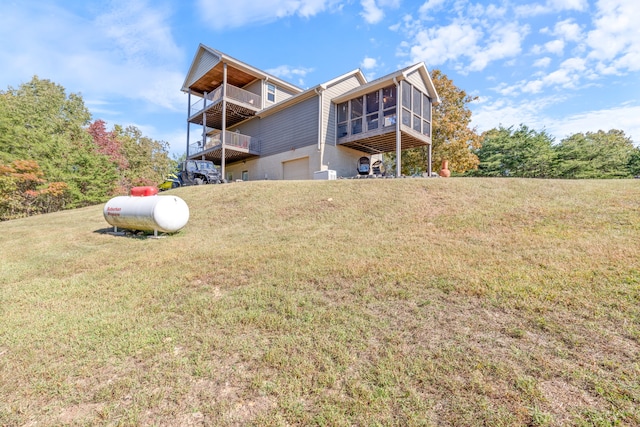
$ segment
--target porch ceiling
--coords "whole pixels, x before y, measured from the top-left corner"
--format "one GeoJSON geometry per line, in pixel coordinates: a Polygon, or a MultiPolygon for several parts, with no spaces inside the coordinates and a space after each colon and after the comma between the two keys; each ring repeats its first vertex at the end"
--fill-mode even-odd
{"type": "MultiPolygon", "coordinates": [[[[395,129],[388,132],[369,136],[365,135],[358,139],[351,137],[338,140],[338,145],[350,148],[370,154],[375,154],[392,152],[396,151],[396,137],[395,129]]],[[[401,150],[404,150],[429,145],[430,141],[429,137],[409,131],[401,131],[401,150]]]]}
{"type": "MultiPolygon", "coordinates": [[[[223,63],[221,62],[215,66],[204,74],[203,76],[190,86],[191,90],[201,94],[205,92],[209,93],[219,86],[223,83],[224,67],[223,63]]],[[[227,83],[241,88],[254,81],[256,77],[239,69],[228,65],[227,68],[227,83]]]]}
{"type": "MultiPolygon", "coordinates": [[[[229,128],[255,115],[257,109],[253,109],[232,103],[232,102],[227,101],[226,127],[229,128]]],[[[219,102],[207,108],[206,113],[206,126],[211,128],[222,129],[222,102],[219,102]]],[[[203,124],[203,114],[200,112],[192,116],[188,122],[201,125],[203,124]]]]}

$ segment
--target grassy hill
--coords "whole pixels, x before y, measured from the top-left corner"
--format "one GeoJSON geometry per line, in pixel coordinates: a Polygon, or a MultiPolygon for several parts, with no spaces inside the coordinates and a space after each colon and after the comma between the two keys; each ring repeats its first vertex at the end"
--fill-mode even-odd
{"type": "Polygon", "coordinates": [[[0,425],[416,425],[449,426],[640,425],[640,181],[562,181],[502,179],[397,179],[299,182],[251,182],[172,190],[190,206],[191,220],[181,232],[163,239],[111,236],[99,206],[0,223],[0,425]]]}

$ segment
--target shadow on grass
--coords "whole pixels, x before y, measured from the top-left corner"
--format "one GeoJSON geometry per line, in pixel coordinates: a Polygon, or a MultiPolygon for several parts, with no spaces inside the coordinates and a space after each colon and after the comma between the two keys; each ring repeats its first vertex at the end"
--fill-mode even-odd
{"type": "Polygon", "coordinates": [[[151,239],[162,238],[172,235],[167,233],[158,233],[156,237],[152,231],[146,231],[123,229],[118,229],[117,231],[112,227],[108,227],[95,230],[94,229],[94,233],[106,235],[110,235],[116,237],[121,237],[139,239],[151,239]]]}

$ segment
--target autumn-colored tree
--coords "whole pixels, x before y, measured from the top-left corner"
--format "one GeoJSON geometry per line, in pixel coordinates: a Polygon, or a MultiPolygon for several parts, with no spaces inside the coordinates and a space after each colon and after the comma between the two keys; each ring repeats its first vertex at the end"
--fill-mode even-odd
{"type": "MultiPolygon", "coordinates": [[[[469,96],[465,91],[455,86],[454,82],[441,71],[436,69],[431,71],[431,77],[441,102],[433,107],[432,118],[432,171],[439,171],[442,161],[447,159],[451,172],[461,173],[478,167],[479,160],[474,151],[481,147],[482,137],[477,132],[475,128],[470,127],[472,113],[467,105],[477,98],[469,96]]],[[[428,158],[428,146],[403,151],[402,156],[402,164],[403,174],[423,173],[426,169],[428,158]]],[[[393,153],[389,157],[394,158],[393,153]]]]}
{"type": "Polygon", "coordinates": [[[47,183],[44,178],[44,174],[36,161],[17,160],[8,165],[0,164],[0,220],[7,220],[36,214],[52,212],[63,209],[69,198],[69,193],[67,184],[63,182],[55,182],[47,183]]]}
{"type": "Polygon", "coordinates": [[[125,177],[126,172],[129,167],[129,161],[125,155],[122,141],[114,131],[107,131],[104,120],[98,119],[89,125],[87,132],[91,135],[99,153],[106,155],[116,168],[116,180],[113,187],[112,194],[126,194],[130,186],[125,177]]]}

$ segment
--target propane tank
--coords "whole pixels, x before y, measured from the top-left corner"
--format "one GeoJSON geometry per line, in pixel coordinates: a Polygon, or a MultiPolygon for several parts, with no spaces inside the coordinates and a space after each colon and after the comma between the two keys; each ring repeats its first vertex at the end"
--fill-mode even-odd
{"type": "Polygon", "coordinates": [[[105,204],[103,211],[104,218],[111,226],[127,229],[145,231],[164,232],[171,233],[182,229],[189,220],[189,209],[186,203],[178,196],[156,195],[150,196],[122,196],[114,197],[105,204]]]}

